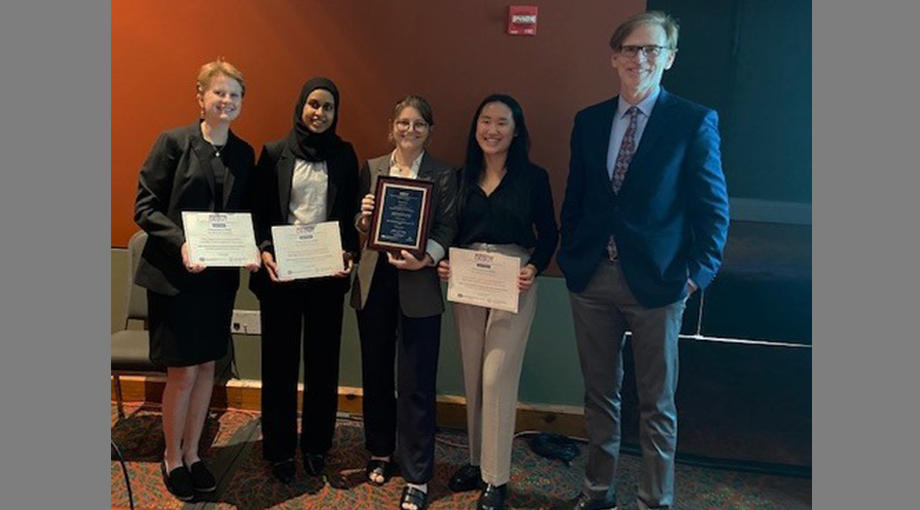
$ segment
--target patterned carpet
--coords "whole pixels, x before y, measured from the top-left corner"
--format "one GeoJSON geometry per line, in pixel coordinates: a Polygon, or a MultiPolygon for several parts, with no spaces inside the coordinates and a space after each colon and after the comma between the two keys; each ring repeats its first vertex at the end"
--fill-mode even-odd
{"type": "MultiPolygon", "coordinates": [[[[367,459],[363,446],[363,435],[360,421],[340,418],[325,475],[322,479],[306,476],[298,459],[298,476],[289,486],[275,482],[261,456],[262,444],[257,413],[231,410],[212,412],[203,441],[208,445],[204,455],[219,481],[218,491],[206,499],[184,505],[170,496],[163,487],[159,467],[163,446],[158,407],[126,406],[127,418],[117,423],[114,405],[112,411],[112,436],[127,459],[136,509],[280,510],[285,509],[394,509],[405,482],[397,475],[380,489],[364,483],[363,467],[367,459]]],[[[692,467],[679,464],[676,473],[677,509],[689,510],[714,509],[774,509],[791,510],[811,508],[811,480],[759,475],[692,467]]],[[[585,460],[583,450],[571,467],[533,454],[524,438],[517,438],[513,449],[510,509],[544,509],[577,493],[581,484],[585,460]]],[[[449,475],[466,461],[465,434],[444,430],[438,434],[435,478],[429,485],[432,510],[474,509],[478,492],[453,494],[446,487],[449,475]]],[[[635,492],[638,479],[639,458],[623,454],[618,485],[621,510],[635,510],[635,492]]],[[[113,460],[111,471],[111,506],[128,508],[128,500],[120,464],[113,460]]]]}

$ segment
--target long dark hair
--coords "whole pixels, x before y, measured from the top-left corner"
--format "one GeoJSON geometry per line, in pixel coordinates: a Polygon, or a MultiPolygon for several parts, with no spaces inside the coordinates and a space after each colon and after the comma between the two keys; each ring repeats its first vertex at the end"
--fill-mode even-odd
{"type": "Polygon", "coordinates": [[[473,116],[470,129],[463,173],[467,184],[477,185],[481,174],[484,169],[484,154],[476,139],[476,134],[478,119],[484,107],[489,103],[496,102],[504,104],[511,110],[515,128],[515,135],[509,148],[506,165],[510,173],[527,169],[531,164],[529,157],[530,140],[524,117],[523,111],[519,103],[509,95],[503,94],[491,94],[480,103],[473,116]]]}

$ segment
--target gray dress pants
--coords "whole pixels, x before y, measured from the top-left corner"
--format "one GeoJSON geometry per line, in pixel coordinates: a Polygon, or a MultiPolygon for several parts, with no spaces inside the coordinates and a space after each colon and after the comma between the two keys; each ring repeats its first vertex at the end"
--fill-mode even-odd
{"type": "Polygon", "coordinates": [[[674,502],[674,463],[677,440],[677,415],[675,400],[678,378],[678,338],[686,299],[658,308],[647,308],[638,303],[626,283],[619,263],[605,258],[599,265],[592,279],[582,292],[570,294],[577,344],[585,385],[585,418],[589,443],[584,492],[594,498],[615,497],[617,468],[621,438],[621,391],[623,375],[622,351],[625,331],[631,330],[640,410],[640,442],[642,454],[642,464],[638,497],[639,508],[669,508],[674,502]]]}

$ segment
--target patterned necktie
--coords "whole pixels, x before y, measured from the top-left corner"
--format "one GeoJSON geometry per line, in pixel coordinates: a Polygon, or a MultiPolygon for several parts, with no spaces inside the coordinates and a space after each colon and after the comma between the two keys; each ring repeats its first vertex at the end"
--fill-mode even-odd
{"type": "MultiPolygon", "coordinates": [[[[618,193],[621,187],[630,163],[635,153],[635,136],[637,129],[637,121],[639,110],[637,107],[633,106],[627,110],[628,121],[628,125],[621,142],[617,156],[611,181],[611,186],[614,193],[618,193]]],[[[608,258],[611,260],[616,260],[618,256],[618,251],[612,233],[608,240],[607,249],[608,258]]]]}
{"type": "Polygon", "coordinates": [[[621,142],[615,164],[613,175],[611,181],[612,188],[615,193],[618,193],[626,174],[631,160],[635,152],[635,136],[637,129],[637,120],[639,111],[637,107],[633,106],[627,109],[628,125],[621,142]]]}

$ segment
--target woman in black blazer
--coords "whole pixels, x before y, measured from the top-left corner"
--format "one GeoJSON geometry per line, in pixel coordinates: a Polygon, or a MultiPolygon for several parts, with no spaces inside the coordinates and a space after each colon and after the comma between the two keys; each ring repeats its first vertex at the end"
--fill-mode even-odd
{"type": "MultiPolygon", "coordinates": [[[[200,122],[161,133],[140,172],[135,208],[135,223],[149,235],[135,274],[135,282],[147,290],[148,299],[151,361],[167,366],[167,380],[162,404],[165,451],[161,468],[166,486],[178,499],[191,500],[196,492],[215,491],[215,480],[199,457],[198,448],[212,392],[215,362],[226,355],[230,336],[229,326],[239,278],[238,268],[209,268],[190,260],[181,220],[182,211],[204,211],[223,212],[248,210],[251,200],[250,185],[254,164],[254,152],[251,146],[229,130],[230,125],[240,114],[245,87],[241,73],[228,62],[218,61],[202,65],[197,81],[200,122]]],[[[246,268],[255,272],[259,265],[251,264],[246,268]]]]}
{"type": "Polygon", "coordinates": [[[419,260],[404,249],[400,255],[378,253],[364,246],[351,295],[352,306],[356,309],[361,343],[366,447],[372,455],[366,469],[369,482],[378,485],[384,484],[392,472],[392,454],[397,454],[404,479],[410,484],[404,489],[400,507],[407,510],[421,510],[427,507],[427,483],[433,476],[434,455],[436,374],[439,350],[441,315],[444,309],[440,284],[435,267],[456,235],[457,182],[453,167],[432,157],[425,149],[433,123],[431,107],[422,97],[408,96],[396,104],[390,126],[389,138],[396,146],[394,151],[369,161],[362,167],[359,182],[359,195],[363,196],[360,215],[355,223],[360,231],[367,232],[374,207],[373,191],[380,176],[396,176],[433,182],[428,239],[424,256],[419,260]],[[399,365],[394,375],[394,362],[399,365]],[[393,395],[398,388],[399,399],[393,395]]]}
{"type": "Polygon", "coordinates": [[[301,353],[304,361],[305,390],[303,396],[302,430],[299,443],[306,471],[315,477],[322,473],[326,454],[332,444],[337,408],[338,375],[344,296],[348,290],[353,258],[358,248],[358,237],[352,223],[357,211],[358,162],[353,146],[336,135],[340,106],[339,92],[332,80],[315,78],[305,82],[294,110],[294,126],[288,136],[265,146],[257,164],[256,232],[264,268],[250,280],[250,286],[260,300],[262,332],[262,397],[263,457],[271,463],[274,477],[287,484],[295,475],[294,455],[297,448],[297,403],[298,379],[301,353]],[[330,221],[338,221],[343,251],[343,268],[334,276],[292,281],[279,276],[275,259],[271,227],[277,225],[307,225],[330,221]]]}

